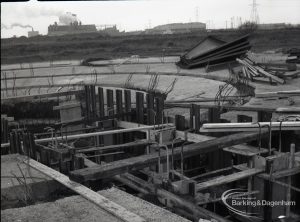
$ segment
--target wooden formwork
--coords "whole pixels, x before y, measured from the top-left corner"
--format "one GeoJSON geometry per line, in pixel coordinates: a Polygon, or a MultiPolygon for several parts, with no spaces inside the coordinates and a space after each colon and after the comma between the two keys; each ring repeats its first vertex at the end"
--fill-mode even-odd
{"type": "MultiPolygon", "coordinates": [[[[271,109],[257,109],[245,107],[224,107],[224,109],[211,105],[179,105],[190,109],[189,122],[184,116],[176,115],[174,121],[175,125],[166,123],[168,118],[164,114],[164,110],[171,104],[165,104],[163,95],[152,92],[148,93],[128,90],[97,87],[93,85],[87,85],[84,90],[84,99],[81,103],[83,112],[84,133],[48,137],[34,140],[33,134],[21,131],[14,131],[10,133],[9,142],[3,140],[1,147],[9,147],[11,153],[20,153],[40,162],[65,174],[69,175],[72,180],[83,182],[106,179],[118,180],[141,193],[155,195],[162,203],[195,220],[201,218],[229,221],[216,213],[220,213],[220,193],[232,188],[245,188],[248,195],[256,194],[257,198],[271,200],[277,199],[276,193],[286,192],[290,194],[294,184],[290,178],[300,173],[297,149],[288,153],[278,152],[278,145],[274,142],[272,147],[268,147],[271,138],[269,130],[265,129],[258,131],[233,134],[223,133],[214,133],[200,134],[203,122],[200,113],[204,109],[208,110],[207,122],[212,123],[225,122],[221,118],[221,114],[227,110],[244,110],[257,112],[257,121],[270,121],[275,110],[271,109]],[[77,147],[73,141],[88,138],[91,144],[77,147]],[[96,163],[90,165],[89,158],[96,163]],[[292,161],[293,165],[288,165],[288,160],[292,161]],[[200,206],[208,205],[208,210],[200,206]],[[206,192],[210,195],[208,199],[206,192]],[[245,144],[251,142],[251,145],[245,144]]],[[[281,213],[289,213],[291,209],[282,208],[277,212],[268,207],[258,212],[266,221],[270,221],[281,213]]],[[[240,115],[237,122],[246,122],[253,121],[249,116],[240,115]]],[[[290,151],[287,146],[280,151],[290,151]]],[[[292,200],[291,194],[286,199],[292,200]]],[[[273,132],[273,137],[279,134],[273,132]]]]}

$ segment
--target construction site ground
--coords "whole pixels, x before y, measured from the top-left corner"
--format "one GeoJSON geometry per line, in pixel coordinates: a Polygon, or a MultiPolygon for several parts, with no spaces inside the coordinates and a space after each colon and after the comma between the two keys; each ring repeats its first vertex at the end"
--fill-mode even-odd
{"type": "MultiPolygon", "coordinates": [[[[130,73],[136,73],[132,78],[130,82],[131,86],[138,88],[147,89],[151,75],[148,73],[158,73],[159,79],[157,89],[164,92],[174,79],[179,78],[173,90],[168,96],[166,100],[180,100],[188,98],[214,98],[220,87],[230,75],[227,69],[206,73],[204,68],[200,68],[188,70],[179,69],[175,64],[179,57],[169,57],[163,58],[159,57],[147,58],[141,58],[134,57],[125,59],[107,60],[93,63],[104,66],[93,67],[89,66],[81,66],[79,61],[67,61],[53,62],[52,66],[48,63],[33,63],[33,70],[26,64],[22,64],[23,69],[20,71],[20,64],[8,65],[1,65],[1,70],[7,74],[6,78],[16,77],[15,85],[13,86],[13,81],[7,81],[7,87],[25,87],[36,86],[30,90],[30,94],[57,92],[58,89],[57,84],[67,84],[59,90],[66,91],[80,86],[73,86],[73,84],[87,83],[95,83],[110,87],[124,87],[126,81],[130,73]],[[50,76],[47,78],[39,78],[39,76],[50,76]],[[42,85],[50,85],[47,87],[39,88],[42,85]],[[97,73],[97,78],[93,75],[90,73],[97,73]],[[19,78],[28,76],[32,76],[32,78],[19,78]],[[74,74],[64,76],[61,74],[74,74]],[[203,93],[200,97],[196,95],[203,93]]],[[[53,202],[42,203],[20,208],[5,209],[1,211],[1,220],[6,221],[100,221],[118,221],[120,220],[106,212],[78,195],[57,200],[53,202]]],[[[149,221],[184,221],[186,220],[168,211],[129,194],[116,188],[99,191],[99,193],[104,196],[131,211],[143,217],[149,221]]],[[[289,90],[295,90],[299,89],[300,83],[300,78],[288,79],[284,85],[273,85],[262,83],[251,83],[255,88],[255,93],[289,90]]],[[[268,100],[255,98],[251,98],[244,106],[259,107],[291,107],[290,102],[286,99],[277,99],[268,100]]],[[[20,176],[20,170],[15,158],[8,156],[1,158],[1,174],[3,175],[15,173],[15,175],[20,176]]],[[[258,62],[263,61],[284,62],[287,56],[283,54],[277,54],[273,53],[267,53],[253,54],[252,57],[258,62]]],[[[7,178],[1,181],[1,191],[15,185],[18,181],[14,178],[7,178]]],[[[20,89],[12,96],[11,91],[7,94],[2,90],[1,98],[28,95],[28,89],[20,89]]],[[[168,115],[188,115],[190,110],[181,108],[168,109],[168,115]]],[[[49,181],[50,179],[35,170],[31,170],[30,176],[43,178],[38,180],[49,181]]],[[[222,117],[235,121],[237,111],[233,111],[226,114],[222,117]]],[[[300,99],[295,97],[293,106],[300,106],[300,99]]],[[[242,112],[246,115],[254,115],[254,113],[248,112],[242,112]]],[[[25,164],[20,164],[21,169],[26,170],[25,164]]],[[[5,87],[2,75],[1,88],[5,87]]],[[[37,182],[29,178],[27,183],[37,182]]]]}
{"type": "MultiPolygon", "coordinates": [[[[159,76],[159,81],[156,89],[164,92],[174,79],[178,79],[172,92],[169,93],[167,100],[182,100],[188,98],[192,99],[199,98],[214,98],[220,87],[230,76],[228,69],[223,69],[206,73],[204,68],[199,68],[187,70],[178,68],[175,63],[180,57],[156,57],[140,58],[132,57],[113,60],[105,60],[94,62],[92,64],[104,65],[99,67],[85,66],[81,66],[79,61],[55,61],[50,68],[50,63],[32,63],[34,75],[27,64],[22,64],[23,69],[20,71],[20,64],[2,65],[1,69],[6,72],[7,79],[15,75],[18,79],[15,82],[15,87],[28,87],[27,89],[17,89],[14,95],[26,95],[31,94],[56,92],[59,87],[54,86],[58,84],[65,84],[59,90],[64,91],[76,88],[80,88],[80,84],[96,83],[104,86],[119,87],[123,88],[130,73],[134,73],[130,82],[130,87],[139,88],[147,90],[151,75],[157,73],[159,76]],[[96,77],[91,73],[98,73],[96,77]],[[19,78],[31,76],[33,78],[19,78]],[[43,76],[50,76],[45,78],[39,78],[43,76]],[[36,86],[31,88],[29,93],[30,86],[36,86]],[[203,92],[204,94],[197,96],[203,92]]],[[[300,77],[293,79],[287,79],[285,84],[271,85],[267,83],[250,82],[255,88],[255,93],[280,91],[289,90],[295,90],[299,89],[300,83],[300,77]]],[[[256,98],[252,97],[244,106],[273,108],[278,107],[291,107],[289,100],[276,98],[266,99],[256,98]]],[[[286,54],[271,52],[253,54],[249,55],[257,62],[285,62],[286,54]]],[[[168,114],[177,114],[184,115],[189,113],[188,109],[168,109],[168,114]]],[[[300,106],[299,98],[295,97],[293,106],[300,106]]],[[[2,90],[2,98],[13,96],[9,93],[6,95],[4,90],[2,90]]],[[[13,87],[13,80],[7,81],[7,87],[13,87]]],[[[5,87],[2,75],[1,87],[5,87]]],[[[200,104],[211,104],[214,102],[202,103],[200,104]]],[[[233,90],[231,95],[236,94],[233,90]]]]}

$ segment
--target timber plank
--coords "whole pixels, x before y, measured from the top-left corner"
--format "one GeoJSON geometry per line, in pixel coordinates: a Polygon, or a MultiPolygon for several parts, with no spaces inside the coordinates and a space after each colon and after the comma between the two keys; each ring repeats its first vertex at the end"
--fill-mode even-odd
{"type": "Polygon", "coordinates": [[[203,182],[196,185],[196,190],[198,191],[207,189],[211,187],[217,186],[235,181],[249,177],[257,174],[263,172],[263,169],[259,169],[253,168],[252,169],[248,169],[243,171],[228,175],[224,176],[221,176],[208,181],[203,182]]]}
{"type": "Polygon", "coordinates": [[[71,180],[66,176],[32,159],[28,159],[25,157],[20,160],[27,164],[33,168],[46,175],[57,181],[70,189],[79,194],[86,199],[92,202],[101,208],[124,221],[129,222],[143,222],[146,220],[141,217],[129,211],[123,207],[113,202],[94,191],[78,183],[71,180]]]}

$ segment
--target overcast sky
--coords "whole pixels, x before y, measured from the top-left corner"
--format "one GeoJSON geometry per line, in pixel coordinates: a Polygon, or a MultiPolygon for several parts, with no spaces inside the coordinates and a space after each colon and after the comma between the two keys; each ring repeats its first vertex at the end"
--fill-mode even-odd
{"type": "MultiPolygon", "coordinates": [[[[30,28],[24,28],[16,27],[10,28],[12,24],[17,23],[24,25],[30,25],[42,34],[47,34],[47,29],[48,25],[58,21],[58,17],[61,13],[70,12],[77,14],[78,19],[84,24],[94,24],[98,25],[107,24],[116,24],[119,29],[129,31],[140,30],[162,24],[178,22],[193,22],[197,21],[207,23],[210,28],[226,28],[226,22],[229,28],[232,16],[236,19],[241,16],[242,21],[249,20],[251,15],[251,6],[252,0],[147,0],[125,1],[106,1],[58,2],[39,2],[31,0],[30,2],[12,3],[1,3],[1,37],[4,38],[23,35],[27,36],[27,32],[30,28]]],[[[260,23],[300,23],[300,0],[257,0],[259,17],[260,23]]]]}

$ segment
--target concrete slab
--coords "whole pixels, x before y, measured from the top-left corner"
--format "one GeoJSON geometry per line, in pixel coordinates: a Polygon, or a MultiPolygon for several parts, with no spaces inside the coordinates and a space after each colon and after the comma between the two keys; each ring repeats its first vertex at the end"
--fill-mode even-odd
{"type": "MultiPolygon", "coordinates": [[[[119,222],[121,220],[113,216],[80,196],[74,196],[58,200],[54,202],[45,203],[21,208],[9,209],[1,211],[1,221],[27,221],[34,222],[47,221],[45,222],[59,221],[64,222],[71,221],[92,222],[90,221],[113,222],[119,222]]],[[[105,190],[99,191],[100,194],[120,205],[132,212],[137,214],[149,221],[180,222],[186,222],[189,221],[166,210],[116,188],[113,188],[105,190]]]]}
{"type": "Polygon", "coordinates": [[[17,206],[21,203],[31,201],[35,201],[44,200],[50,197],[54,191],[65,190],[67,189],[57,182],[34,169],[30,168],[25,164],[21,162],[17,159],[18,154],[13,154],[11,155],[5,155],[1,156],[1,210],[13,206],[17,206]]]}

